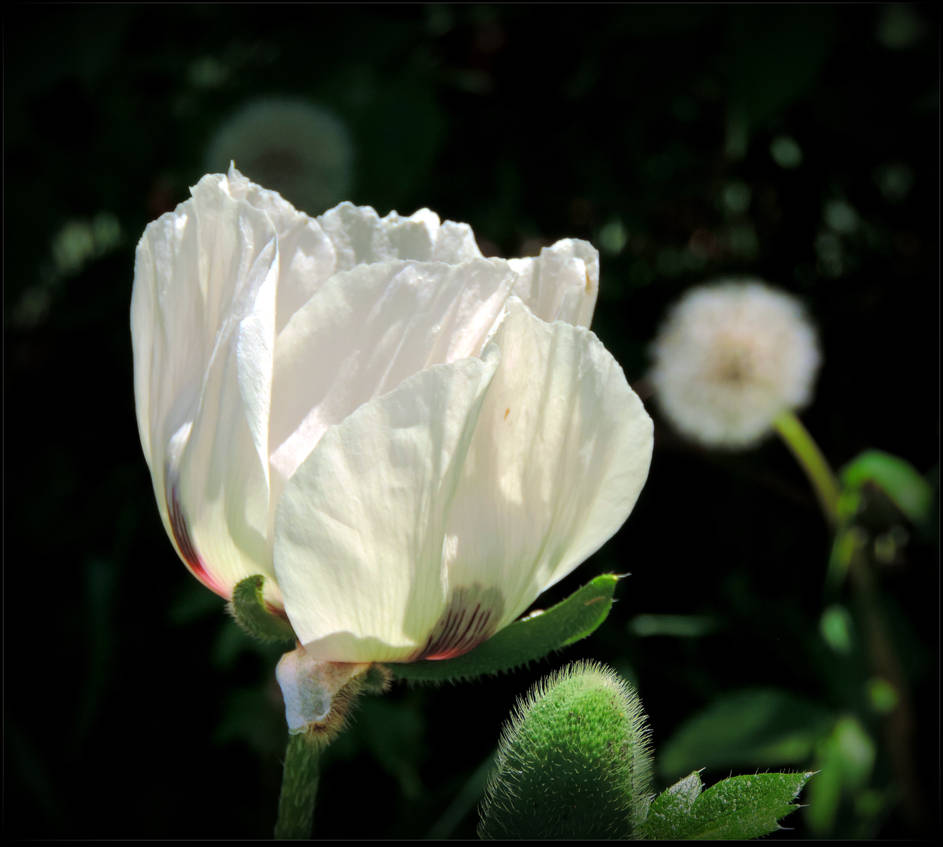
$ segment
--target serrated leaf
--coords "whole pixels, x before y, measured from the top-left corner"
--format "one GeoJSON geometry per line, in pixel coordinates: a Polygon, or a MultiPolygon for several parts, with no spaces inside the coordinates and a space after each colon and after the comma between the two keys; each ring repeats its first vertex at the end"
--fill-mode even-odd
{"type": "Polygon", "coordinates": [[[590,635],[608,617],[618,576],[605,574],[595,578],[567,598],[543,613],[514,622],[468,653],[453,659],[388,665],[395,678],[419,682],[459,681],[508,671],[536,660],[590,635]]]}
{"type": "Polygon", "coordinates": [[[718,768],[737,766],[751,766],[767,767],[786,764],[804,764],[811,758],[816,743],[831,725],[831,714],[815,703],[778,689],[748,689],[724,695],[688,720],[659,748],[658,771],[667,778],[674,778],[699,766],[718,768]]]}
{"type": "Polygon", "coordinates": [[[779,829],[779,821],[799,807],[794,801],[805,784],[813,776],[812,772],[798,773],[771,773],[730,777],[716,784],[706,791],[696,800],[689,820],[692,824],[685,835],[688,840],[720,840],[757,838],[779,829]]]}
{"type": "Polygon", "coordinates": [[[683,830],[703,787],[699,771],[695,771],[683,778],[656,797],[650,805],[648,814],[640,832],[640,838],[654,840],[675,837],[674,834],[683,830]]]}
{"type": "Polygon", "coordinates": [[[915,525],[922,525],[930,516],[933,498],[932,488],[920,473],[907,461],[899,457],[877,450],[867,450],[843,467],[840,476],[844,488],[857,489],[868,483],[878,486],[895,504],[900,511],[915,525]]]}
{"type": "Polygon", "coordinates": [[[668,789],[653,801],[641,835],[648,840],[721,840],[758,838],[780,828],[778,821],[799,807],[793,801],[813,773],[771,773],[737,776],[723,780],[702,793],[699,774],[695,772],[668,789]]]}
{"type": "Polygon", "coordinates": [[[292,644],[295,640],[294,633],[286,620],[274,613],[266,604],[263,597],[264,576],[254,575],[240,581],[234,589],[232,599],[228,607],[239,626],[251,636],[265,643],[279,643],[292,644]]]}

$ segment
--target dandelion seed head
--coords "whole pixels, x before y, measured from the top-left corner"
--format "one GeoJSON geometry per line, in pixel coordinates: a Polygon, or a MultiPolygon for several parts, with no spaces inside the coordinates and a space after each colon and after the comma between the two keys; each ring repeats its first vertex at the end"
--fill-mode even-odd
{"type": "Polygon", "coordinates": [[[654,366],[650,375],[661,410],[682,434],[710,447],[746,448],[762,439],[779,413],[804,406],[809,400],[820,357],[816,335],[800,304],[791,296],[755,280],[725,280],[691,290],[672,308],[652,347],[654,366]]]}
{"type": "Polygon", "coordinates": [[[211,172],[226,172],[231,161],[255,181],[277,191],[297,207],[320,212],[349,197],[353,173],[353,150],[348,131],[343,123],[327,110],[301,99],[270,97],[251,101],[238,110],[223,123],[212,138],[206,156],[207,169],[211,172]]]}

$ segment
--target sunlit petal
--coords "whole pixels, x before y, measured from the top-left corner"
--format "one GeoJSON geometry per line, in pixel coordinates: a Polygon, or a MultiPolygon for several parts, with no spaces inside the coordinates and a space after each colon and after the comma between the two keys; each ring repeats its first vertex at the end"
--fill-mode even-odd
{"type": "Polygon", "coordinates": [[[281,498],[276,518],[274,553],[276,575],[284,596],[286,611],[300,641],[315,658],[347,662],[418,658],[446,608],[446,585],[441,556],[444,523],[483,397],[497,365],[497,349],[483,359],[470,359],[433,367],[411,377],[390,393],[366,403],[339,424],[327,430],[312,453],[290,479],[281,498]]]}
{"type": "Polygon", "coordinates": [[[648,474],[653,442],[653,425],[637,396],[631,391],[618,364],[590,331],[561,322],[546,324],[515,299],[492,342],[501,352],[500,364],[486,395],[448,519],[444,549],[450,592],[465,586],[500,586],[506,600],[502,624],[514,619],[544,590],[565,576],[615,534],[631,511],[648,474]]]}

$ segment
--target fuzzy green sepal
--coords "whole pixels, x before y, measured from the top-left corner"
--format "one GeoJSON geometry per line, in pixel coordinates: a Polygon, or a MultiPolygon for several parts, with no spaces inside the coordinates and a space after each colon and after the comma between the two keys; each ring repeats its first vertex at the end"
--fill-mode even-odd
{"type": "Polygon", "coordinates": [[[266,604],[263,596],[264,576],[254,575],[241,580],[235,587],[231,601],[228,605],[229,610],[240,627],[251,636],[265,643],[295,643],[295,636],[289,622],[272,611],[266,604]]]}

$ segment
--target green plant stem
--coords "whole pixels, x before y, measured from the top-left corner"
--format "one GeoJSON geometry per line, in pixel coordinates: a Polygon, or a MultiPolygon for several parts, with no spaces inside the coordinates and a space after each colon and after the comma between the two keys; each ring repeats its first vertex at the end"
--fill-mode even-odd
{"type": "Polygon", "coordinates": [[[275,839],[307,839],[311,837],[316,795],[319,781],[319,745],[305,734],[290,735],[286,750],[275,834],[275,839]]]}
{"type": "Polygon", "coordinates": [[[922,788],[915,772],[912,751],[914,720],[909,685],[888,632],[878,595],[878,591],[868,558],[857,550],[852,556],[849,568],[849,577],[855,594],[865,631],[872,673],[890,683],[897,696],[897,704],[883,719],[884,735],[903,811],[912,826],[919,827],[923,816],[922,788]]]}
{"type": "Polygon", "coordinates": [[[774,427],[802,467],[809,479],[815,491],[827,521],[832,528],[838,525],[838,516],[839,485],[832,469],[805,427],[793,412],[789,411],[780,414],[774,421],[774,427]]]}
{"type": "MultiPolygon", "coordinates": [[[[888,632],[868,558],[851,537],[844,553],[847,570],[857,602],[867,640],[867,647],[872,673],[890,683],[897,693],[898,703],[884,719],[885,739],[898,786],[902,789],[901,800],[905,813],[913,824],[920,818],[920,786],[915,776],[911,751],[913,717],[907,681],[888,632]]],[[[839,534],[853,529],[839,507],[840,488],[834,473],[812,437],[794,413],[785,411],[774,422],[774,427],[805,471],[815,491],[830,527],[839,534]]]]}
{"type": "MultiPolygon", "coordinates": [[[[866,634],[872,673],[890,683],[897,693],[898,703],[884,719],[885,739],[898,786],[902,789],[901,801],[906,815],[914,824],[921,815],[918,781],[915,776],[911,751],[913,718],[907,681],[888,632],[868,558],[850,538],[843,555],[866,634]]],[[[852,529],[839,507],[840,487],[834,473],[812,437],[794,413],[785,411],[774,422],[774,427],[805,471],[815,491],[830,527],[839,534],[852,529]]]]}

